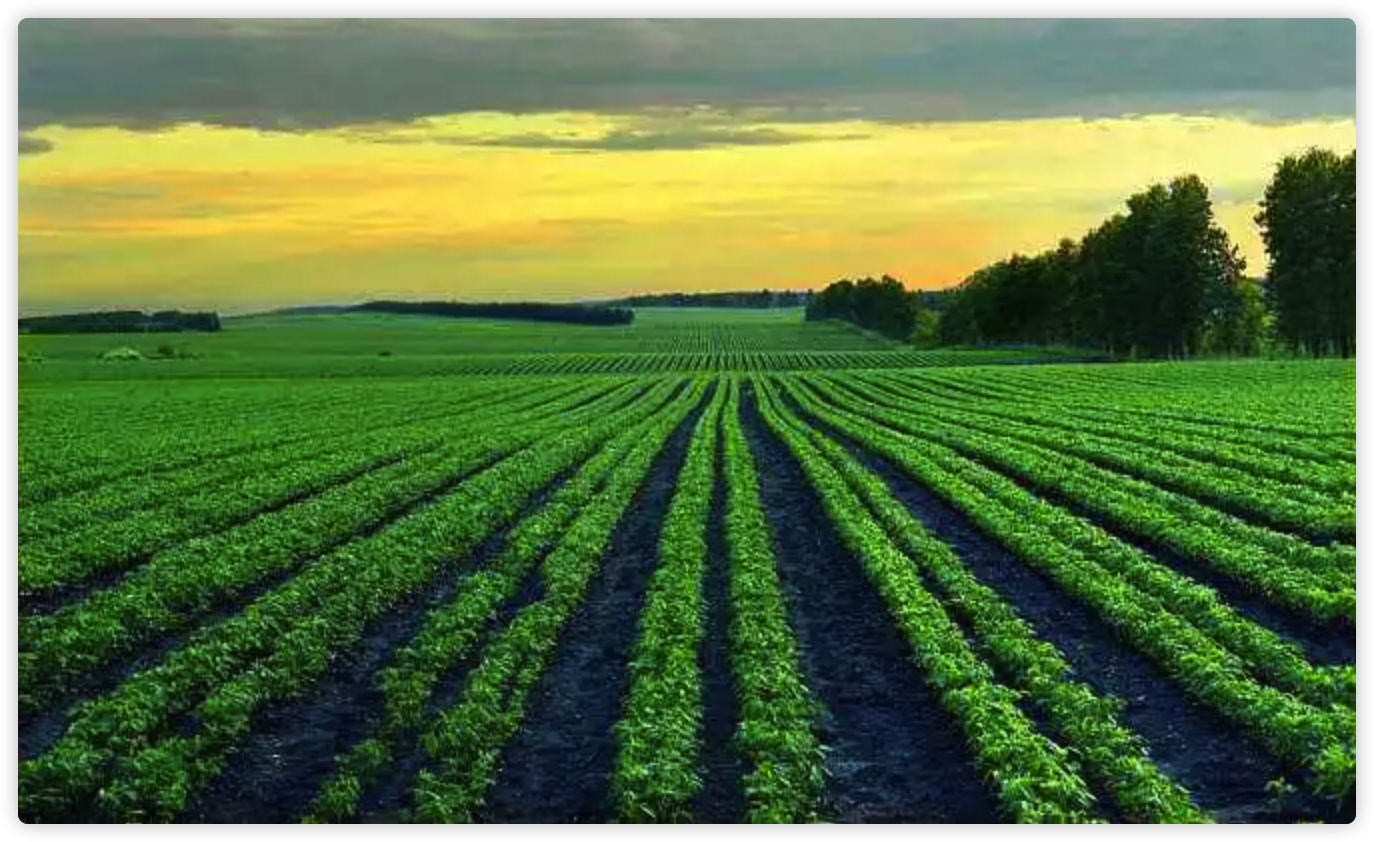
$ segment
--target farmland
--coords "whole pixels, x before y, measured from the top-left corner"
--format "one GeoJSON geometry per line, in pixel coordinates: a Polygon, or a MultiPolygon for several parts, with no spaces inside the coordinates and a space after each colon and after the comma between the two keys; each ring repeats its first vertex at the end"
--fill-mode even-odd
{"type": "Polygon", "coordinates": [[[448,319],[363,313],[329,316],[262,315],[225,319],[226,331],[214,334],[90,336],[20,336],[20,352],[44,360],[42,379],[229,378],[416,377],[446,375],[584,374],[866,368],[1012,363],[1086,359],[1095,356],[1078,348],[917,350],[841,322],[804,323],[801,309],[729,312],[699,308],[666,308],[641,310],[632,325],[607,327],[448,319]],[[189,359],[160,359],[156,365],[119,368],[95,362],[101,352],[124,344],[148,357],[156,357],[159,346],[169,345],[189,359]]]}
{"type": "MultiPolygon", "coordinates": [[[[652,312],[625,329],[345,317],[259,317],[189,340],[185,359],[94,362],[111,337],[21,337],[21,348],[45,360],[19,365],[19,812],[24,821],[456,821],[1348,822],[1355,810],[1355,371],[1353,361],[1060,364],[1035,351],[913,351],[835,323],[802,325],[795,312],[723,315],[652,312]]],[[[162,337],[130,342],[148,355],[162,337]]]]}

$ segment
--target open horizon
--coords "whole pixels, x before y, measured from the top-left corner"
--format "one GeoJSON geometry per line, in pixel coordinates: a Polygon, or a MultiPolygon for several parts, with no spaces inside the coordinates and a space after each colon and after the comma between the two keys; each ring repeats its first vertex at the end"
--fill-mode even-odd
{"type": "Polygon", "coordinates": [[[1225,21],[72,21],[26,20],[19,28],[19,310],[22,315],[118,308],[202,308],[234,313],[377,298],[574,301],[650,293],[821,288],[840,277],[891,274],[913,289],[946,289],[987,263],[1081,236],[1149,184],[1195,172],[1210,188],[1216,218],[1257,276],[1267,261],[1253,216],[1277,161],[1309,147],[1355,148],[1354,24],[1349,20],[1225,21]]]}

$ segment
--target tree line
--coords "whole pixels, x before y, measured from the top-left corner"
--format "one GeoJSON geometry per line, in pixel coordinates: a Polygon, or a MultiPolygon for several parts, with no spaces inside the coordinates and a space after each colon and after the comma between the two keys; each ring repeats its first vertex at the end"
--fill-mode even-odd
{"type": "Polygon", "coordinates": [[[427,315],[454,318],[484,318],[569,323],[601,326],[630,324],[635,316],[629,308],[533,302],[485,303],[466,303],[435,301],[372,301],[348,308],[353,311],[427,315]]]}
{"type": "Polygon", "coordinates": [[[678,292],[636,295],[608,302],[608,306],[635,307],[709,307],[755,309],[788,308],[806,306],[812,296],[811,291],[777,291],[764,289],[756,291],[713,292],[691,293],[678,292]]]}
{"type": "Polygon", "coordinates": [[[1356,303],[1356,165],[1354,149],[1342,157],[1329,150],[1313,149],[1303,155],[1284,158],[1266,189],[1257,218],[1270,260],[1269,289],[1279,335],[1293,348],[1317,355],[1335,352],[1346,358],[1355,353],[1356,303]]]}
{"type": "Polygon", "coordinates": [[[911,336],[920,309],[918,295],[908,291],[900,281],[886,274],[877,280],[870,277],[857,280],[844,279],[831,284],[811,298],[805,313],[805,320],[839,319],[894,339],[905,340],[911,336]]]}
{"type": "Polygon", "coordinates": [[[188,331],[214,332],[221,329],[220,317],[214,312],[185,312],[170,310],[151,313],[135,310],[99,311],[18,319],[18,332],[23,334],[122,333],[164,333],[188,331]]]}
{"type": "Polygon", "coordinates": [[[1354,354],[1355,302],[1355,156],[1315,149],[1283,158],[1267,187],[1256,219],[1269,254],[1269,275],[1263,279],[1246,276],[1244,259],[1215,221],[1208,189],[1196,175],[1185,175],[1130,196],[1124,213],[1117,213],[1076,241],[1063,238],[1056,248],[1032,256],[1016,255],[977,270],[952,292],[940,317],[940,337],[946,344],[991,343],[1065,343],[1151,357],[1174,357],[1208,353],[1255,354],[1275,339],[1300,354],[1354,354]]]}

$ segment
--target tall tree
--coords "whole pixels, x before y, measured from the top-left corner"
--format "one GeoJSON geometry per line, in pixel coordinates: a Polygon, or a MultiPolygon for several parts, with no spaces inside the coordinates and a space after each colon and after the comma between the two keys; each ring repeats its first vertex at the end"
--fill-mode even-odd
{"type": "Polygon", "coordinates": [[[1355,151],[1343,157],[1330,150],[1313,148],[1300,155],[1289,155],[1280,162],[1265,192],[1257,219],[1268,252],[1270,284],[1276,310],[1278,334],[1292,347],[1318,356],[1332,351],[1348,357],[1355,351],[1355,252],[1355,151]]]}

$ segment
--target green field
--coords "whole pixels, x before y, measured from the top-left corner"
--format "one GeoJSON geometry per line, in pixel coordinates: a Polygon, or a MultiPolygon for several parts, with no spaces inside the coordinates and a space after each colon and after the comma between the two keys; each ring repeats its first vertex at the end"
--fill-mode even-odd
{"type": "Polygon", "coordinates": [[[798,312],[730,313],[645,310],[625,329],[356,315],[234,318],[214,336],[20,336],[19,395],[19,816],[26,821],[660,821],[1165,822],[1350,821],[1355,767],[1355,365],[1347,360],[998,365],[1054,358],[1036,351],[912,351],[836,323],[804,324],[798,312]],[[151,355],[165,342],[192,356],[112,363],[94,357],[123,344],[151,355]]]}
{"type": "Polygon", "coordinates": [[[204,377],[247,377],[426,376],[452,374],[554,374],[877,368],[1030,361],[1081,357],[1089,352],[1072,349],[1031,350],[919,351],[842,322],[806,323],[801,309],[738,311],[683,308],[639,309],[632,325],[607,327],[359,313],[328,315],[269,315],[228,318],[223,331],[212,334],[81,335],[20,335],[19,353],[43,360],[23,364],[24,379],[108,379],[204,377]],[[129,365],[98,360],[102,352],[128,346],[153,359],[162,345],[173,347],[182,357],[129,365]]]}

